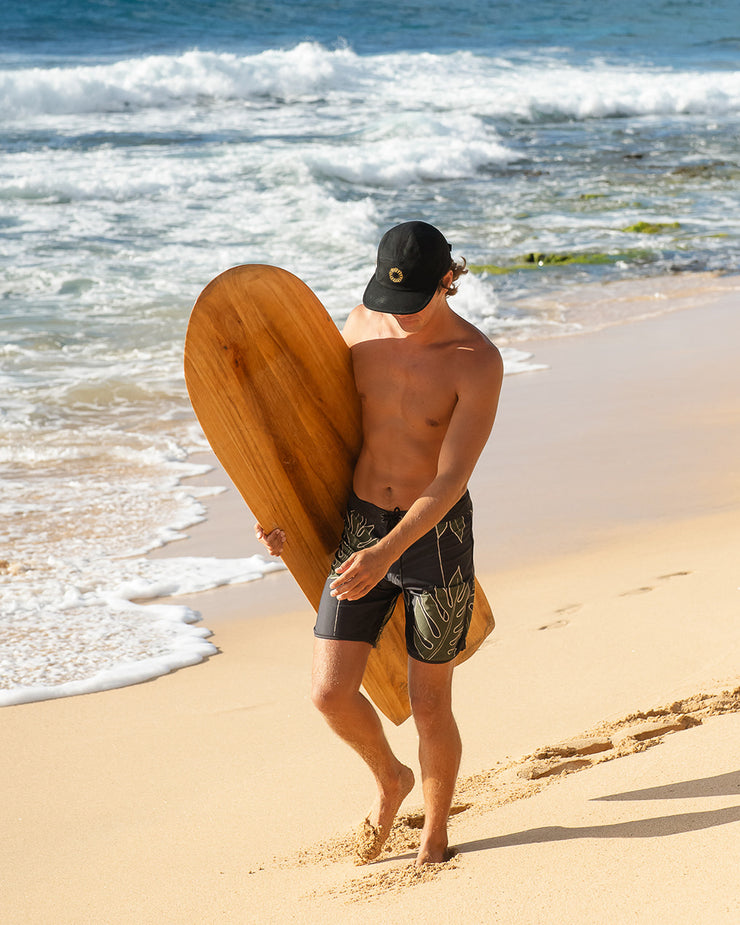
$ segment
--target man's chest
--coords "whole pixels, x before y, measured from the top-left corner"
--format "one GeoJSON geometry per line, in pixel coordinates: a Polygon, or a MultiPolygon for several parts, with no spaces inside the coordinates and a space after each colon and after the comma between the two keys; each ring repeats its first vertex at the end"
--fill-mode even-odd
{"type": "Polygon", "coordinates": [[[352,349],[355,380],[362,402],[365,415],[403,418],[406,423],[429,427],[447,427],[457,400],[457,393],[454,372],[444,350],[413,351],[399,349],[399,345],[382,341],[378,344],[360,344],[352,349]]]}

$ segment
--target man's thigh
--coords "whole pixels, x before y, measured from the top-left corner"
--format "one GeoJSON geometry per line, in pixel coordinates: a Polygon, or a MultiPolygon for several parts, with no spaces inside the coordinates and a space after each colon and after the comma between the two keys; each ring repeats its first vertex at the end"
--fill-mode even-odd
{"type": "Polygon", "coordinates": [[[319,688],[323,690],[348,691],[359,690],[368,658],[372,648],[368,643],[333,639],[315,638],[314,643],[312,674],[314,689],[319,688]]]}

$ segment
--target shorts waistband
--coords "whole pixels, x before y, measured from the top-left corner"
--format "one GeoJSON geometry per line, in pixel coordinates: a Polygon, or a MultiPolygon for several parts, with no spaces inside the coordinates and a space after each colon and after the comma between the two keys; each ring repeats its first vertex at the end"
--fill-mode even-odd
{"type": "MultiPolygon", "coordinates": [[[[369,520],[376,523],[387,523],[390,519],[396,523],[408,512],[398,508],[391,510],[385,509],[358,497],[351,489],[348,500],[348,506],[362,514],[369,520]]],[[[471,508],[471,501],[469,492],[467,489],[464,494],[440,520],[439,523],[467,514],[471,508]]]]}

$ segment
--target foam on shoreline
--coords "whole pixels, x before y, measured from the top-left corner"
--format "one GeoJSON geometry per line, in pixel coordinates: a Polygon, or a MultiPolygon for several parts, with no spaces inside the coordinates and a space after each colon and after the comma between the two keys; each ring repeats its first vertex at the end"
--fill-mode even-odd
{"type": "Polygon", "coordinates": [[[200,614],[184,604],[140,603],[155,598],[186,595],[225,585],[256,580],[285,566],[257,555],[248,558],[232,559],[193,557],[151,559],[135,558],[102,563],[78,561],[65,583],[48,578],[44,581],[18,563],[0,562],[0,577],[17,587],[12,611],[5,600],[0,647],[0,706],[94,692],[146,681],[170,671],[198,663],[218,651],[208,640],[210,629],[191,625],[200,619],[200,614]],[[21,594],[17,586],[27,584],[26,594],[21,594]]]}

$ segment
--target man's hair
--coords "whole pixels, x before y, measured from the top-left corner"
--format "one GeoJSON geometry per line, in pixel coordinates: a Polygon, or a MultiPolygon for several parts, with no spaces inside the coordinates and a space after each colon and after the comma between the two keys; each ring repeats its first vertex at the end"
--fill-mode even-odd
{"type": "Polygon", "coordinates": [[[453,272],[453,276],[452,283],[447,290],[447,296],[449,297],[455,295],[458,291],[457,280],[464,274],[468,272],[466,265],[466,259],[463,257],[460,262],[452,261],[450,268],[453,272]]]}

